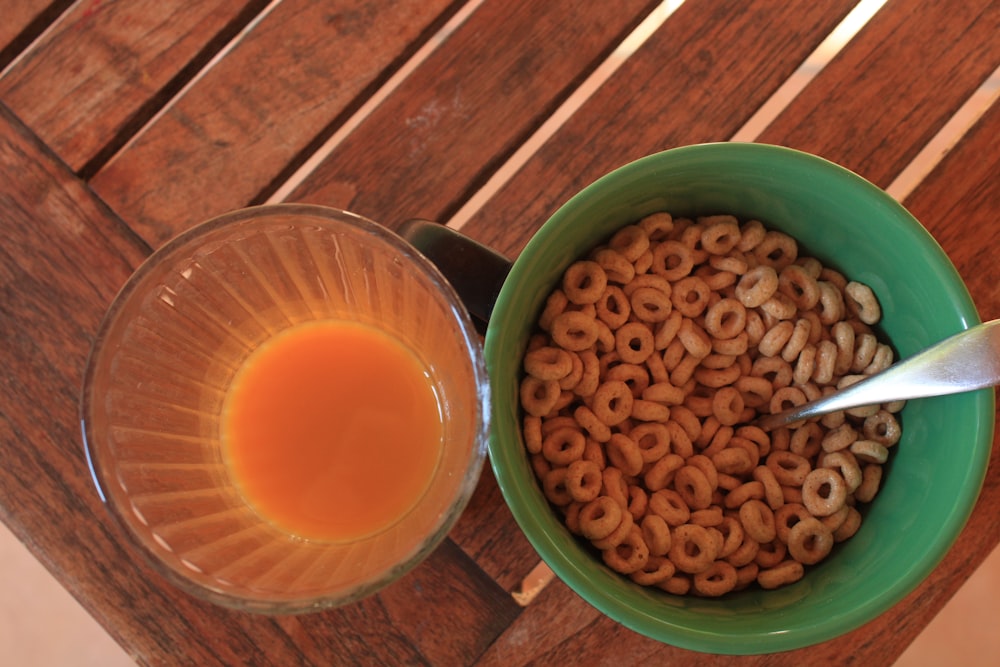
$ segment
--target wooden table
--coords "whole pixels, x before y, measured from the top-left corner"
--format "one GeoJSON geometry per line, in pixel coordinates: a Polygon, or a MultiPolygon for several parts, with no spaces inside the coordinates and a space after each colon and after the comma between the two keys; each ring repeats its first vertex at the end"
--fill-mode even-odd
{"type": "MultiPolygon", "coordinates": [[[[698,656],[642,637],[603,617],[556,579],[524,596],[521,583],[539,564],[487,469],[467,512],[442,546],[424,564],[381,594],[345,608],[301,617],[261,617],[215,608],[172,588],[152,570],[111,520],[91,485],[80,441],[76,402],[86,355],[104,310],[133,269],[168,238],[214,214],[255,203],[283,200],[315,202],[351,210],[394,227],[409,217],[439,219],[513,257],[559,203],[598,176],[632,159],[673,146],[732,139],[783,85],[852,10],[853,1],[689,0],[671,13],[650,0],[129,0],[4,0],[0,31],[0,518],[139,663],[172,665],[417,664],[449,665],[628,664],[891,664],[1000,541],[1000,449],[995,449],[981,498],[958,543],[927,581],[889,612],[849,635],[805,651],[754,657],[698,656]],[[630,55],[617,47],[641,24],[652,32],[630,55]]],[[[888,188],[1000,64],[1000,4],[993,0],[892,0],[751,139],[816,152],[888,188]]],[[[985,318],[1000,314],[994,255],[1000,244],[1000,105],[988,99],[974,123],[903,199],[953,259],[985,318]]]]}

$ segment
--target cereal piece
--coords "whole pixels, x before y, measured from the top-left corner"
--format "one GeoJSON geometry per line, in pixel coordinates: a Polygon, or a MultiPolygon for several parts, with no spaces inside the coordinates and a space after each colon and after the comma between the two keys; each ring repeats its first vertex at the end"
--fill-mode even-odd
{"type": "Polygon", "coordinates": [[[603,293],[597,300],[595,304],[596,316],[610,328],[614,330],[626,323],[631,315],[631,302],[620,286],[614,285],[607,285],[603,293]]]}
{"type": "Polygon", "coordinates": [[[542,445],[542,454],[549,462],[556,466],[566,466],[582,457],[585,445],[585,435],[577,429],[569,427],[564,427],[556,430],[544,438],[542,445]]]}
{"type": "Polygon", "coordinates": [[[777,535],[774,514],[770,507],[759,499],[751,499],[739,506],[739,520],[745,532],[752,538],[762,544],[771,542],[777,535]]]}
{"type": "Polygon", "coordinates": [[[795,525],[804,520],[810,518],[814,518],[805,506],[800,503],[792,502],[787,502],[774,512],[775,527],[777,539],[787,544],[790,538],[790,531],[795,525]]]}
{"type": "Polygon", "coordinates": [[[833,533],[819,520],[815,518],[807,518],[798,522],[790,529],[788,541],[788,552],[795,560],[807,565],[815,564],[825,558],[831,551],[834,541],[833,533]]]}
{"type": "Polygon", "coordinates": [[[554,318],[551,329],[552,338],[557,344],[567,350],[580,351],[588,349],[597,342],[600,330],[595,319],[580,311],[565,311],[554,318]]]}
{"type": "Polygon", "coordinates": [[[736,587],[737,581],[736,569],[730,564],[721,560],[717,560],[706,569],[695,574],[692,579],[692,586],[697,594],[708,597],[719,597],[731,591],[736,587]]]}
{"type": "Polygon", "coordinates": [[[624,362],[634,364],[642,364],[654,352],[654,339],[652,331],[641,322],[629,322],[620,327],[615,333],[615,349],[624,362]]]}
{"type": "Polygon", "coordinates": [[[632,263],[624,256],[616,250],[609,248],[602,248],[593,253],[592,258],[605,272],[608,281],[620,284],[628,283],[635,276],[635,269],[632,263]]]}
{"type": "Polygon", "coordinates": [[[695,318],[701,315],[706,308],[712,291],[703,279],[697,276],[686,276],[673,284],[673,290],[670,298],[674,308],[687,318],[695,318]]]}
{"type": "Polygon", "coordinates": [[[651,422],[638,424],[631,430],[629,436],[637,443],[643,463],[654,463],[669,453],[671,440],[669,430],[664,423],[651,422]]]}
{"type": "Polygon", "coordinates": [[[551,346],[546,346],[528,352],[524,358],[524,369],[530,375],[544,381],[553,380],[560,380],[570,374],[573,369],[573,358],[570,353],[563,349],[551,346]]]}
{"type": "Polygon", "coordinates": [[[593,461],[580,458],[568,465],[565,483],[565,487],[573,500],[582,503],[587,503],[596,499],[599,495],[603,485],[603,479],[601,469],[598,464],[593,461]]]}
{"type": "Polygon", "coordinates": [[[806,477],[802,485],[803,503],[812,515],[819,517],[827,516],[837,511],[846,502],[847,492],[847,484],[841,475],[834,470],[826,468],[818,468],[811,471],[806,477]]]}
{"type": "Polygon", "coordinates": [[[738,221],[734,216],[727,215],[699,217],[698,223],[702,225],[701,244],[706,251],[714,255],[725,255],[731,251],[741,239],[741,233],[738,221]]]}
{"type": "Polygon", "coordinates": [[[545,475],[543,479],[543,491],[547,499],[553,504],[557,506],[562,506],[570,504],[573,500],[565,485],[565,481],[567,474],[567,468],[563,467],[551,468],[545,475]]]}
{"type": "Polygon", "coordinates": [[[690,518],[690,509],[678,493],[672,489],[663,488],[650,494],[648,505],[650,512],[662,518],[669,526],[676,527],[687,523],[690,518]]]}
{"type": "Polygon", "coordinates": [[[712,489],[705,474],[696,466],[685,465],[678,469],[674,476],[674,485],[677,491],[690,509],[695,510],[707,508],[712,503],[712,489]]]}
{"type": "Polygon", "coordinates": [[[637,526],[632,525],[630,530],[622,541],[613,547],[605,549],[602,553],[602,558],[609,567],[623,574],[629,574],[638,570],[645,566],[649,557],[648,548],[642,538],[641,532],[637,526]]]}
{"type": "Polygon", "coordinates": [[[755,557],[755,563],[761,568],[766,569],[775,567],[785,560],[788,550],[786,544],[779,540],[773,540],[769,542],[762,542],[755,557]]]}
{"type": "Polygon", "coordinates": [[[778,288],[778,274],[771,266],[761,265],[746,272],[740,279],[735,288],[735,297],[747,308],[756,308],[763,304],[775,294],[778,288]]]}
{"type": "Polygon", "coordinates": [[[629,299],[631,310],[640,321],[650,323],[657,323],[666,320],[674,309],[670,294],[654,287],[639,287],[631,292],[629,299]]]}
{"type": "Polygon", "coordinates": [[[596,262],[588,260],[581,260],[570,265],[563,275],[562,285],[563,291],[570,302],[578,305],[595,303],[604,293],[608,280],[604,269],[596,262]]]}
{"type": "Polygon", "coordinates": [[[841,291],[833,284],[827,281],[818,281],[819,295],[820,293],[818,304],[820,321],[825,325],[831,325],[842,319],[845,313],[845,308],[841,291]]]}
{"type": "Polygon", "coordinates": [[[688,574],[695,574],[708,570],[716,559],[717,549],[715,541],[705,527],[688,523],[676,527],[672,534],[672,544],[669,553],[669,557],[677,569],[688,574]]]}
{"type": "Polygon", "coordinates": [[[643,479],[647,489],[654,492],[666,488],[672,483],[676,473],[684,464],[684,457],[677,454],[667,454],[656,461],[644,474],[643,479]]]}
{"type": "Polygon", "coordinates": [[[649,237],[644,229],[639,225],[628,225],[618,230],[611,238],[608,244],[611,248],[617,251],[630,262],[634,262],[640,258],[649,248],[650,244],[649,237]]]}
{"type": "Polygon", "coordinates": [[[619,433],[613,433],[606,446],[606,452],[609,463],[622,471],[625,475],[632,476],[638,475],[642,470],[644,463],[641,451],[637,443],[629,436],[619,433]]]}
{"type": "Polygon", "coordinates": [[[811,469],[809,461],[803,457],[788,451],[779,450],[771,452],[766,461],[766,465],[772,472],[779,483],[783,486],[793,486],[798,487],[802,486],[811,469]]]}
{"type": "Polygon", "coordinates": [[[862,479],[861,483],[855,490],[854,495],[856,500],[864,503],[871,502],[879,490],[883,473],[883,469],[881,465],[872,463],[868,463],[862,469],[862,479]]]}
{"type": "Polygon", "coordinates": [[[890,447],[898,443],[901,436],[901,427],[893,414],[885,410],[880,410],[879,412],[866,418],[863,425],[863,431],[865,439],[874,441],[886,447],[890,447]]]}
{"type": "Polygon", "coordinates": [[[614,426],[622,422],[630,416],[634,398],[626,382],[612,380],[602,383],[594,394],[592,409],[597,418],[608,426],[614,426]]]}
{"type": "Polygon", "coordinates": [[[656,585],[674,576],[676,569],[671,561],[661,555],[654,555],[651,553],[645,565],[639,569],[629,574],[629,577],[635,582],[644,586],[649,586],[656,585]]]}
{"type": "Polygon", "coordinates": [[[849,311],[855,313],[862,322],[871,325],[877,323],[881,318],[881,311],[879,303],[870,287],[862,283],[851,281],[844,288],[844,293],[849,311]]]}
{"type": "MultiPolygon", "coordinates": [[[[634,519],[630,513],[619,506],[621,511],[620,515],[621,519],[619,524],[610,534],[603,538],[590,540],[597,549],[603,550],[612,548],[622,543],[628,536],[634,524],[634,519]]],[[[581,509],[581,530],[583,526],[582,519],[582,515],[585,508],[581,509]]]]}
{"type": "Polygon", "coordinates": [[[725,559],[729,563],[735,567],[740,568],[748,565],[754,561],[759,550],[760,543],[755,540],[748,535],[744,531],[743,536],[743,541],[737,549],[725,559]]]}
{"type": "Polygon", "coordinates": [[[641,521],[640,527],[642,532],[643,538],[647,545],[651,555],[660,556],[666,555],[670,550],[672,539],[670,527],[663,517],[654,513],[647,513],[641,521]]]}
{"type": "Polygon", "coordinates": [[[653,260],[650,270],[655,274],[672,281],[677,281],[689,275],[694,266],[693,250],[679,241],[667,240],[656,245],[653,249],[653,260]]]}
{"type": "Polygon", "coordinates": [[[797,243],[793,238],[781,232],[770,230],[765,233],[764,237],[753,249],[753,254],[760,263],[771,267],[777,270],[781,270],[795,261],[798,253],[797,243]]]}
{"type": "Polygon", "coordinates": [[[886,446],[873,440],[861,440],[859,439],[850,445],[850,451],[859,459],[864,462],[881,464],[886,462],[888,458],[888,450],[886,446]]]}
{"type": "Polygon", "coordinates": [[[558,384],[555,380],[544,381],[528,375],[522,381],[520,388],[520,401],[523,408],[531,415],[541,417],[550,413],[560,398],[561,391],[558,384]]]}
{"type": "Polygon", "coordinates": [[[578,517],[581,534],[591,540],[598,540],[606,538],[612,534],[621,524],[624,511],[617,502],[607,496],[599,496],[582,507],[578,517]]]}
{"type": "MultiPolygon", "coordinates": [[[[760,341],[758,345],[758,351],[763,355],[767,357],[774,357],[779,355],[793,334],[795,325],[789,321],[784,321],[769,330],[760,341]]],[[[790,361],[788,358],[784,361],[790,361]]]]}
{"type": "Polygon", "coordinates": [[[842,450],[840,451],[831,453],[824,455],[822,462],[822,466],[827,468],[836,469],[840,474],[846,485],[846,490],[849,495],[855,492],[862,482],[862,471],[855,457],[842,450]]]}
{"type": "Polygon", "coordinates": [[[531,454],[537,454],[541,452],[542,445],[541,418],[538,416],[529,414],[524,416],[522,430],[527,451],[531,454]]]}
{"type": "Polygon", "coordinates": [[[758,465],[752,472],[752,476],[754,480],[760,483],[764,492],[764,498],[772,510],[778,510],[784,503],[784,498],[781,487],[776,478],[772,470],[765,465],[758,465]]]}
{"type": "Polygon", "coordinates": [[[762,569],[757,576],[757,583],[766,590],[770,590],[793,583],[801,579],[804,575],[804,568],[801,562],[794,560],[788,559],[776,566],[768,569],[762,569]]]}
{"type": "Polygon", "coordinates": [[[590,408],[585,405],[580,405],[574,412],[574,417],[578,424],[586,430],[590,437],[599,442],[607,442],[611,437],[612,433],[610,427],[593,412],[590,408]]]}
{"type": "Polygon", "coordinates": [[[798,310],[803,311],[811,310],[818,303],[820,295],[816,279],[809,273],[805,267],[797,264],[790,264],[783,269],[779,275],[778,290],[793,301],[798,310]]]}

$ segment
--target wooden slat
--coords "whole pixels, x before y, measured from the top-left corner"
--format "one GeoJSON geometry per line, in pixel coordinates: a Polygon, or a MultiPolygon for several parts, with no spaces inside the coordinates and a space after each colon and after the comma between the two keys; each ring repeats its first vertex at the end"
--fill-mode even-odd
{"type": "Polygon", "coordinates": [[[881,187],[886,187],[1000,63],[1000,4],[992,0],[974,0],[958,3],[948,0],[926,1],[916,6],[909,0],[891,0],[838,56],[834,58],[757,139],[765,143],[778,143],[818,154],[857,172],[881,187]]]}
{"type": "Polygon", "coordinates": [[[261,19],[220,62],[211,67],[126,148],[91,179],[92,187],[149,242],[156,246],[177,232],[221,212],[250,204],[289,164],[319,136],[350,114],[359,105],[358,96],[370,91],[403,63],[456,9],[455,0],[354,0],[328,3],[305,0],[285,0],[261,19]]]}
{"type": "Polygon", "coordinates": [[[851,9],[852,2],[796,3],[730,0],[710,3],[685,3],[559,130],[505,186],[464,226],[463,231],[505,254],[515,256],[535,230],[566,200],[598,177],[631,160],[677,145],[724,140],[733,135],[785,80],[851,9]],[[738,23],[728,19],[738,13],[742,18],[738,23]]]}
{"type": "Polygon", "coordinates": [[[91,483],[80,443],[76,402],[88,348],[104,311],[117,289],[148,252],[148,248],[7,110],[0,104],[0,207],[3,212],[4,242],[0,248],[0,353],[5,376],[0,386],[0,446],[5,464],[0,468],[0,486],[3,490],[2,518],[22,541],[141,664],[273,665],[379,662],[386,664],[465,664],[481,653],[520,611],[514,601],[449,540],[425,562],[383,593],[356,604],[301,619],[276,619],[230,611],[197,600],[175,589],[154,572],[107,513],[91,483]]]}
{"type": "Polygon", "coordinates": [[[25,40],[30,40],[51,17],[57,15],[68,2],[64,0],[5,0],[3,7],[3,20],[0,20],[0,71],[8,64],[25,45],[25,40]],[[35,31],[31,30],[32,26],[37,26],[35,31]]]}
{"type": "Polygon", "coordinates": [[[181,3],[158,0],[133,0],[126,2],[79,1],[0,78],[0,99],[75,170],[81,169],[115,142],[118,135],[136,131],[183,82],[195,74],[217,50],[267,4],[267,0],[198,0],[181,3]]]}
{"type": "Polygon", "coordinates": [[[492,173],[551,113],[582,79],[591,72],[658,2],[647,0],[613,0],[589,4],[584,12],[574,0],[487,0],[405,81],[311,173],[307,180],[289,196],[291,200],[316,202],[352,210],[389,225],[411,216],[437,220],[450,216],[492,173]]]}

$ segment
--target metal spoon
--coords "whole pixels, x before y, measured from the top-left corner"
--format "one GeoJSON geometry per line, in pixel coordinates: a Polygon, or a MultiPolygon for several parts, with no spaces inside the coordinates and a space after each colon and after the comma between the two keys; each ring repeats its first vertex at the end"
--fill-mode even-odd
{"type": "Polygon", "coordinates": [[[1000,384],[1000,320],[993,320],[975,326],[952,336],[876,374],[824,397],[776,414],[763,416],[756,421],[756,425],[765,430],[771,430],[790,423],[844,409],[908,399],[960,393],[1000,384]]]}

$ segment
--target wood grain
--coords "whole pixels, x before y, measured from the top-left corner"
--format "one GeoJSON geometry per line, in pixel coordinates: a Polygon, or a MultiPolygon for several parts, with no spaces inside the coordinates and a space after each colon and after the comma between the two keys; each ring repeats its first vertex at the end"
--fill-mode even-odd
{"type": "Polygon", "coordinates": [[[182,4],[155,0],[135,0],[128,2],[106,2],[87,0],[74,5],[0,77],[0,98],[75,170],[84,169],[95,160],[104,159],[129,136],[133,134],[239,30],[267,4],[266,0],[199,0],[182,4]]]}
{"type": "Polygon", "coordinates": [[[1000,65],[1000,3],[984,0],[957,3],[947,0],[920,2],[918,11],[909,0],[891,0],[841,53],[833,59],[756,140],[766,143],[777,143],[818,154],[857,172],[881,187],[886,188],[982,82],[1000,65]]]}
{"type": "Polygon", "coordinates": [[[515,257],[534,231],[566,200],[598,177],[625,163],[651,153],[679,145],[724,140],[731,136],[807,57],[851,8],[852,2],[798,3],[730,1],[709,3],[685,3],[656,32],[566,123],[488,203],[466,223],[462,231],[507,255],[515,257]],[[728,18],[738,14],[740,22],[728,18]]]}
{"type": "Polygon", "coordinates": [[[392,226],[411,216],[441,221],[451,215],[606,57],[657,3],[646,0],[616,0],[590,4],[584,13],[573,0],[554,0],[543,4],[529,0],[489,1],[484,3],[335,149],[288,198],[293,200],[314,202],[345,208],[392,226]]]}
{"type": "Polygon", "coordinates": [[[4,68],[29,42],[69,4],[72,0],[7,0],[4,4],[4,16],[0,24],[0,71],[4,68]]]}
{"type": "Polygon", "coordinates": [[[318,138],[339,125],[431,35],[456,8],[451,0],[349,0],[330,4],[308,0],[287,0],[277,5],[238,40],[226,57],[206,70],[119,154],[91,179],[91,186],[154,247],[184,229],[220,213],[249,204],[318,138]]]}

